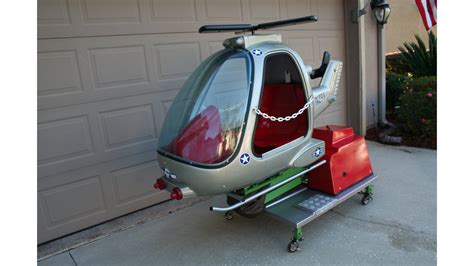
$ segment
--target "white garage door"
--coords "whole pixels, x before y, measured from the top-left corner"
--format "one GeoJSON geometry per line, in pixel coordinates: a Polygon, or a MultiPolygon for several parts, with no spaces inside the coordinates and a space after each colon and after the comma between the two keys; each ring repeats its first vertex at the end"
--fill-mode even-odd
{"type": "MultiPolygon", "coordinates": [[[[202,24],[270,21],[313,14],[320,16],[320,22],[281,29],[284,41],[299,51],[306,62],[318,67],[322,51],[327,50],[336,58],[344,61],[345,53],[343,1],[287,0],[80,0],[38,0],[38,244],[167,199],[168,194],[151,189],[153,182],[161,174],[155,158],[157,141],[163,119],[172,100],[190,72],[204,59],[221,48],[222,41],[233,34],[196,34],[197,30],[202,24]]],[[[343,77],[339,101],[317,120],[320,125],[328,123],[346,124],[345,80],[343,77]]]]}

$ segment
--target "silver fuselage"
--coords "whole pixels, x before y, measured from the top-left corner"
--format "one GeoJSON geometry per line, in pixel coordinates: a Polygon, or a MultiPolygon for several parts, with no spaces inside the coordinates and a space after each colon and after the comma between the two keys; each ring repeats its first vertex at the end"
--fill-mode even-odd
{"type": "Polygon", "coordinates": [[[175,186],[181,187],[185,196],[222,194],[242,188],[260,181],[290,167],[303,167],[321,158],[324,153],[324,142],[312,138],[312,130],[314,126],[314,119],[334,101],[337,91],[337,87],[342,66],[342,62],[332,61],[328,67],[320,85],[314,89],[311,87],[308,67],[304,63],[301,57],[292,49],[280,42],[272,40],[267,37],[264,41],[258,43],[258,39],[253,39],[249,46],[239,47],[250,51],[257,49],[261,51],[260,55],[251,54],[253,61],[253,80],[251,84],[250,107],[246,115],[245,125],[238,148],[223,164],[205,166],[186,163],[160,152],[158,154],[158,161],[161,167],[165,168],[172,174],[173,178],[165,178],[169,188],[175,186]],[[254,107],[258,107],[261,96],[264,73],[265,57],[277,53],[286,53],[295,61],[303,81],[307,102],[312,95],[315,99],[308,109],[308,130],[304,136],[259,156],[255,154],[252,148],[257,116],[254,107]],[[250,163],[243,165],[238,156],[245,153],[250,154],[250,163]],[[322,149],[321,155],[316,158],[310,155],[317,146],[322,149]]]}

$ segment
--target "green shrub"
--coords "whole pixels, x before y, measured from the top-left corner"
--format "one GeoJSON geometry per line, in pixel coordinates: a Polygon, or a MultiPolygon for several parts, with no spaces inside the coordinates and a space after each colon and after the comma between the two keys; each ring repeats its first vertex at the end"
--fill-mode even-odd
{"type": "Polygon", "coordinates": [[[388,74],[388,72],[395,73],[404,75],[408,75],[406,74],[409,73],[409,68],[406,63],[404,63],[400,52],[396,53],[388,54],[386,56],[386,70],[388,74]]]}
{"type": "Polygon", "coordinates": [[[399,98],[404,88],[405,88],[408,77],[405,75],[400,74],[396,73],[388,72],[386,74],[386,109],[389,110],[393,110],[395,106],[399,104],[399,98]]]}
{"type": "Polygon", "coordinates": [[[429,137],[436,136],[436,127],[437,123],[436,112],[437,88],[435,76],[426,76],[428,77],[412,78],[407,80],[405,88],[400,98],[399,126],[404,133],[410,136],[429,137]]]}
{"type": "Polygon", "coordinates": [[[401,53],[401,58],[400,62],[393,62],[397,69],[411,73],[416,77],[429,76],[436,76],[437,72],[437,38],[431,30],[428,35],[428,50],[419,35],[415,35],[416,42],[404,43],[403,46],[405,47],[398,47],[401,53]]]}

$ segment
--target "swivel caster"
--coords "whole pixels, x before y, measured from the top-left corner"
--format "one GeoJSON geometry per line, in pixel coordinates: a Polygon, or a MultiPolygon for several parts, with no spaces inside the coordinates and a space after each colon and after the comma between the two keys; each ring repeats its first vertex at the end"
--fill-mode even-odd
{"type": "Polygon", "coordinates": [[[232,220],[234,217],[234,212],[232,211],[227,211],[225,214],[225,219],[228,220],[232,220]]]}
{"type": "Polygon", "coordinates": [[[299,242],[295,240],[294,240],[290,241],[290,242],[287,247],[288,252],[293,253],[299,250],[299,242]]]}
{"type": "Polygon", "coordinates": [[[373,200],[373,197],[370,195],[364,195],[361,201],[362,204],[364,205],[368,205],[369,202],[373,200]]]}
{"type": "Polygon", "coordinates": [[[366,187],[364,191],[359,194],[363,194],[363,197],[361,201],[361,204],[366,205],[371,201],[373,200],[373,186],[371,183],[370,185],[366,187]]]}
{"type": "Polygon", "coordinates": [[[300,250],[299,246],[299,242],[303,240],[302,229],[300,228],[295,228],[293,231],[293,235],[292,239],[288,245],[287,248],[288,252],[293,253],[300,250]]]}

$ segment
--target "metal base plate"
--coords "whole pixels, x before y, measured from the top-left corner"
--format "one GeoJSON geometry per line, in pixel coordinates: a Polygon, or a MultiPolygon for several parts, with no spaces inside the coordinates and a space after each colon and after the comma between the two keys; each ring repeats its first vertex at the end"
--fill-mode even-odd
{"type": "Polygon", "coordinates": [[[336,200],[336,198],[317,192],[315,192],[317,193],[313,196],[298,204],[297,206],[306,210],[311,211],[316,213],[319,212],[323,211],[326,206],[330,206],[332,202],[336,200]]]}
{"type": "Polygon", "coordinates": [[[266,207],[265,212],[290,225],[296,227],[301,227],[335,207],[359,192],[373,182],[378,177],[375,175],[371,175],[356,183],[339,194],[335,196],[330,195],[311,189],[307,189],[299,193],[276,204],[271,204],[266,207]]]}

